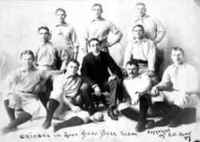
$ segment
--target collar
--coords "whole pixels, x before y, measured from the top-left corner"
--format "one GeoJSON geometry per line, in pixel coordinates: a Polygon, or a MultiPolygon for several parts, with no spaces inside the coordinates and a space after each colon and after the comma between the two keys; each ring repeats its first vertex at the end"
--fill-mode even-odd
{"type": "Polygon", "coordinates": [[[140,16],[135,17],[135,21],[138,21],[143,20],[150,17],[149,15],[145,15],[142,17],[138,17],[140,16]]]}
{"type": "Polygon", "coordinates": [[[64,78],[71,78],[72,77],[73,78],[77,76],[77,74],[73,75],[69,74],[67,73],[68,72],[64,73],[64,78]]]}
{"type": "Polygon", "coordinates": [[[34,71],[37,69],[34,67],[32,69],[28,70],[22,67],[18,70],[23,73],[34,71]]]}
{"type": "Polygon", "coordinates": [[[55,27],[66,26],[70,25],[69,24],[65,22],[65,23],[60,24],[56,24],[55,27]]]}
{"type": "Polygon", "coordinates": [[[99,21],[103,21],[106,20],[102,17],[98,18],[100,19],[92,19],[91,22],[99,21]]]}
{"type": "Polygon", "coordinates": [[[49,41],[45,43],[41,42],[40,43],[41,46],[50,45],[52,45],[52,43],[53,42],[49,41]]]}
{"type": "Polygon", "coordinates": [[[133,42],[136,44],[140,44],[146,41],[146,40],[147,39],[143,38],[139,40],[137,39],[138,40],[134,39],[133,42]]]}

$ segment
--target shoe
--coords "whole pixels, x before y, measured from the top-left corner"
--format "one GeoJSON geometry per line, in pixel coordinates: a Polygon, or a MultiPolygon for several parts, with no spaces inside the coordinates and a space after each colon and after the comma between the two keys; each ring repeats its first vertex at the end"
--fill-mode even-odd
{"type": "Polygon", "coordinates": [[[156,126],[160,127],[165,126],[169,124],[169,119],[163,118],[162,119],[156,122],[155,125],[156,126]]]}
{"type": "Polygon", "coordinates": [[[51,122],[46,120],[45,121],[42,125],[42,126],[44,129],[48,129],[51,125],[51,122]]]}
{"type": "Polygon", "coordinates": [[[113,120],[118,120],[118,115],[114,113],[114,111],[110,109],[107,111],[108,116],[113,120]]]}
{"type": "Polygon", "coordinates": [[[174,120],[170,121],[170,122],[168,126],[173,128],[179,126],[181,123],[175,120],[174,120]]]}
{"type": "Polygon", "coordinates": [[[54,133],[58,131],[59,130],[58,125],[59,124],[55,123],[53,125],[53,131],[54,133]]]}
{"type": "Polygon", "coordinates": [[[148,120],[145,125],[145,129],[153,129],[151,128],[155,127],[155,121],[153,120],[148,120]]]}
{"type": "Polygon", "coordinates": [[[2,129],[2,134],[6,134],[10,132],[16,131],[17,129],[17,127],[11,127],[7,126],[2,129]]]}
{"type": "Polygon", "coordinates": [[[136,126],[136,131],[139,132],[143,132],[145,129],[145,122],[143,121],[138,121],[138,122],[136,126]]]}

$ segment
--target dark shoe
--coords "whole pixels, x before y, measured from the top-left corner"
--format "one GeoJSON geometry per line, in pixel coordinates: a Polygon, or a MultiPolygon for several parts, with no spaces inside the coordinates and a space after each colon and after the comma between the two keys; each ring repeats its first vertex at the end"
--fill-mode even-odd
{"type": "Polygon", "coordinates": [[[169,124],[169,119],[163,118],[162,119],[156,122],[155,125],[156,126],[160,127],[165,126],[169,124]]]}
{"type": "Polygon", "coordinates": [[[56,132],[59,130],[58,124],[56,123],[54,123],[53,126],[53,131],[56,132]]]}
{"type": "Polygon", "coordinates": [[[138,121],[136,127],[136,131],[139,132],[143,132],[145,129],[145,122],[143,121],[138,121]]]}
{"type": "Polygon", "coordinates": [[[175,120],[174,120],[170,121],[170,122],[168,126],[174,128],[172,127],[176,127],[180,125],[181,123],[175,120]]]}
{"type": "Polygon", "coordinates": [[[6,126],[8,127],[4,127],[2,130],[2,134],[6,134],[10,132],[16,131],[17,129],[17,127],[12,127],[6,126]]]}
{"type": "Polygon", "coordinates": [[[113,112],[115,111],[111,110],[108,110],[107,113],[109,117],[113,120],[118,120],[118,115],[113,112]]]}
{"type": "Polygon", "coordinates": [[[42,125],[42,126],[44,129],[48,129],[51,125],[51,122],[47,120],[45,120],[45,121],[42,125]]]}
{"type": "Polygon", "coordinates": [[[155,127],[155,123],[154,120],[148,120],[145,125],[145,129],[153,129],[151,128],[155,127]]]}

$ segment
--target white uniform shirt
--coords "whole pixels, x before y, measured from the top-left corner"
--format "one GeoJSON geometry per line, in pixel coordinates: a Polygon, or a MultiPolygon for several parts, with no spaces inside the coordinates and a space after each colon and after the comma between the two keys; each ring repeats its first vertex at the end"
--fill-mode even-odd
{"type": "Polygon", "coordinates": [[[148,39],[143,39],[139,41],[135,41],[133,40],[130,42],[129,43],[126,49],[124,59],[124,65],[126,65],[126,64],[131,58],[132,57],[134,58],[132,59],[137,59],[147,61],[148,63],[148,68],[149,70],[153,70],[154,72],[155,68],[156,51],[156,48],[153,42],[154,41],[152,41],[148,39]]]}
{"type": "Polygon", "coordinates": [[[189,91],[187,92],[194,91],[198,91],[199,87],[198,75],[196,69],[191,65],[186,63],[182,63],[184,64],[177,66],[173,64],[168,67],[165,71],[163,75],[162,80],[160,83],[160,85],[166,85],[168,83],[172,83],[173,87],[173,89],[180,91],[189,91]]]}

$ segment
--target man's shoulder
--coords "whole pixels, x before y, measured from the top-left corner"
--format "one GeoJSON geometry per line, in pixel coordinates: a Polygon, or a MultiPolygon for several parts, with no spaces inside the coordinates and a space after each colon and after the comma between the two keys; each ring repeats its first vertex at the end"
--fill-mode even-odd
{"type": "Polygon", "coordinates": [[[188,63],[184,63],[184,68],[189,71],[191,72],[195,72],[196,74],[197,71],[194,65],[188,63]]]}
{"type": "Polygon", "coordinates": [[[175,69],[175,65],[173,64],[168,65],[165,69],[165,72],[169,72],[175,69]]]}
{"type": "Polygon", "coordinates": [[[93,58],[93,54],[90,52],[86,55],[85,56],[83,59],[84,60],[91,60],[93,58]]]}

